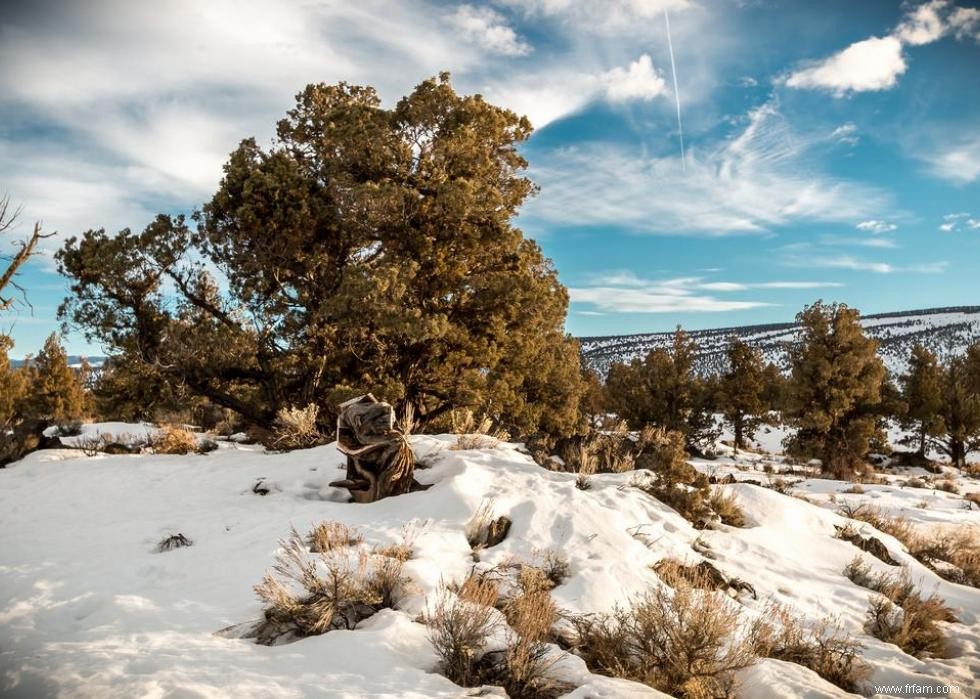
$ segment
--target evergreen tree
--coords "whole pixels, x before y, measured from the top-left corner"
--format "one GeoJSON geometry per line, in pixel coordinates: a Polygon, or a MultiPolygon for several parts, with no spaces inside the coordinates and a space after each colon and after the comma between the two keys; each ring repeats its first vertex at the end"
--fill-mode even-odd
{"type": "Polygon", "coordinates": [[[32,419],[48,424],[54,424],[83,418],[87,411],[87,398],[79,374],[69,366],[66,354],[56,334],[52,333],[47,339],[43,347],[27,370],[28,389],[24,401],[24,413],[32,419]]]}
{"type": "Polygon", "coordinates": [[[652,425],[683,434],[689,449],[704,449],[717,434],[711,412],[714,400],[711,381],[697,378],[693,372],[693,363],[697,353],[697,343],[678,326],[669,349],[655,348],[644,358],[634,358],[628,366],[617,362],[611,366],[606,381],[607,403],[614,412],[636,429],[652,425]]]}
{"type": "Polygon", "coordinates": [[[746,438],[751,439],[767,407],[765,399],[766,384],[765,370],[761,352],[751,347],[737,337],[733,337],[727,350],[729,368],[721,377],[719,396],[721,407],[727,421],[732,425],[734,434],[734,450],[737,455],[739,448],[744,448],[746,438]]]}
{"type": "Polygon", "coordinates": [[[774,363],[771,362],[766,364],[763,373],[764,390],[763,395],[763,399],[767,410],[773,410],[782,412],[786,407],[789,391],[789,381],[780,368],[774,363]]]}
{"type": "Polygon", "coordinates": [[[18,409],[24,393],[24,387],[23,372],[12,368],[9,358],[9,350],[14,346],[12,341],[7,335],[0,335],[0,441],[5,439],[8,432],[13,429],[18,420],[18,409]]]}
{"type": "Polygon", "coordinates": [[[925,459],[928,440],[944,434],[944,427],[942,415],[943,401],[943,370],[934,354],[917,342],[912,348],[906,373],[900,377],[900,385],[903,408],[901,416],[902,425],[908,429],[915,429],[917,436],[917,454],[925,459]]]}
{"type": "Polygon", "coordinates": [[[92,231],[68,240],[58,255],[60,269],[73,280],[72,293],[60,312],[139,375],[149,375],[170,388],[180,386],[261,426],[271,426],[279,408],[318,404],[322,429],[331,430],[338,401],[369,391],[401,408],[412,406],[421,428],[456,409],[471,409],[515,434],[575,429],[581,388],[578,345],[562,330],[569,298],[549,260],[513,223],[519,208],[534,189],[518,146],[532,134],[528,120],[474,96],[458,96],[444,75],[424,82],[391,109],[384,109],[374,89],[345,84],[308,86],[278,126],[274,144],[266,150],[248,138],[230,155],[219,190],[196,217],[198,228],[193,232],[182,218],[159,217],[143,233],[92,231]],[[202,264],[217,270],[227,282],[227,293],[220,293],[202,264]],[[177,304],[164,297],[164,283],[176,288],[177,304]]]}
{"type": "Polygon", "coordinates": [[[943,437],[939,444],[940,448],[948,455],[955,467],[962,468],[966,467],[966,458],[969,453],[980,448],[980,343],[974,343],[964,355],[951,357],[944,367],[942,392],[943,398],[941,417],[945,428],[943,437]]]}
{"type": "Polygon", "coordinates": [[[797,314],[797,321],[801,326],[801,339],[790,351],[791,376],[787,415],[798,431],[787,443],[791,453],[806,458],[820,458],[824,471],[845,478],[862,464],[876,435],[882,384],[886,371],[877,353],[877,343],[865,336],[857,311],[842,304],[825,304],[819,301],[797,314]]]}

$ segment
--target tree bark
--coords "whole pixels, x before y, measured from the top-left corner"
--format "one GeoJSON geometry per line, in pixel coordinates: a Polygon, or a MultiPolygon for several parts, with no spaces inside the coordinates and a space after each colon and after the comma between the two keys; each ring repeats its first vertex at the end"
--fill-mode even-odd
{"type": "Polygon", "coordinates": [[[403,494],[423,487],[414,480],[415,459],[405,434],[394,426],[394,411],[391,405],[377,400],[371,393],[341,404],[337,424],[337,449],[347,455],[347,476],[345,480],[332,482],[330,486],[347,488],[354,502],[369,503],[391,496],[403,494]]]}

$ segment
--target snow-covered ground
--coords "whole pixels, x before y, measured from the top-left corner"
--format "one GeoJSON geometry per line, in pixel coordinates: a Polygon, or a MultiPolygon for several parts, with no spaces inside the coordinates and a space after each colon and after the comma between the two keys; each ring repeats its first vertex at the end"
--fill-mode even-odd
{"type": "MultiPolygon", "coordinates": [[[[904,373],[913,344],[920,343],[943,359],[960,354],[971,344],[980,340],[980,306],[952,308],[915,310],[862,317],[861,322],[867,334],[878,342],[880,355],[887,369],[894,375],[904,373]]],[[[691,337],[697,341],[698,347],[694,368],[700,373],[708,374],[719,373],[727,369],[726,350],[733,335],[762,351],[765,360],[786,367],[786,347],[798,339],[800,329],[792,323],[689,331],[691,337]]],[[[645,356],[654,348],[669,348],[674,333],[661,333],[581,338],[583,357],[588,365],[605,375],[613,362],[628,363],[632,358],[645,356]]]]}
{"type": "MultiPolygon", "coordinates": [[[[946,582],[912,558],[894,538],[875,533],[926,592],[937,591],[960,620],[947,627],[953,658],[920,661],[866,634],[862,628],[870,594],[840,573],[858,549],[834,536],[841,499],[872,502],[924,525],[980,525],[980,511],[966,508],[962,495],[903,487],[897,474],[889,484],[863,486],[864,494],[845,494],[851,483],[807,478],[791,486],[813,502],[742,482],[714,487],[734,493],[746,514],[748,527],[697,531],[674,511],[629,484],[635,473],[595,475],[588,490],[575,488],[575,475],[542,470],[514,445],[468,451],[452,450],[456,437],[416,436],[411,443],[424,467],[416,476],[431,489],[366,505],[346,503],[346,492],[326,485],[341,474],[343,459],[332,445],[286,454],[265,453],[260,447],[226,442],[207,456],[132,455],[87,457],[75,449],[40,451],[0,472],[0,692],[6,696],[135,697],[473,697],[437,673],[437,658],[418,619],[444,582],[463,579],[474,565],[465,525],[485,503],[514,521],[504,542],[481,553],[481,567],[515,560],[532,561],[558,550],[570,561],[570,577],[551,592],[559,608],[572,612],[607,611],[660,582],[650,566],[669,556],[692,563],[703,559],[691,546],[712,551],[718,569],[754,584],[760,599],[741,598],[747,618],[762,613],[769,599],[784,602],[812,620],[835,616],[864,645],[874,684],[949,684],[973,691],[980,672],[980,590],[946,582]],[[340,520],[359,529],[369,544],[391,544],[414,530],[414,557],[404,567],[416,589],[396,610],[384,610],[357,627],[270,648],[214,632],[260,618],[261,607],[252,590],[272,563],[280,540],[294,526],[303,533],[322,520],[340,520]],[[155,549],[161,538],[182,532],[194,545],[158,554],[155,549]],[[252,492],[260,480],[267,495],[252,492]]],[[[846,694],[802,666],[764,659],[741,675],[740,697],[839,697],[846,694]]],[[[574,697],[662,696],[643,685],[592,675],[579,658],[566,654],[552,671],[575,687],[574,697]]],[[[762,482],[785,466],[777,454],[745,453],[734,459],[725,448],[720,459],[692,462],[703,472],[762,482]]],[[[776,453],[779,436],[771,432],[759,438],[776,453]]],[[[977,481],[958,480],[962,491],[980,490],[977,481]]],[[[134,426],[114,426],[119,432],[135,432],[134,426]]],[[[868,558],[877,571],[888,567],[868,558]]]]}

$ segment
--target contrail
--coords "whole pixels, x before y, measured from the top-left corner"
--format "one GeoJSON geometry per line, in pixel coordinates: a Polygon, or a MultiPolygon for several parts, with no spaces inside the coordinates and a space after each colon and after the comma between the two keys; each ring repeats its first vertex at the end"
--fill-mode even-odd
{"type": "Polygon", "coordinates": [[[664,13],[672,73],[676,107],[681,156],[682,166],[683,171],[686,172],[686,164],[683,135],[681,116],[681,110],[677,76],[674,55],[672,45],[668,11],[665,9],[664,13]]]}

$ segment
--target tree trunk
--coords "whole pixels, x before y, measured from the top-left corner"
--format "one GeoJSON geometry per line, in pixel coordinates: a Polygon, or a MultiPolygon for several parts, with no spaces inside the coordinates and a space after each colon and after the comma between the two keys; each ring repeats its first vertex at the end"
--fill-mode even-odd
{"type": "Polygon", "coordinates": [[[347,456],[347,476],[345,480],[332,482],[330,486],[347,488],[354,502],[365,503],[373,502],[389,496],[398,495],[423,487],[414,480],[415,458],[404,433],[395,428],[394,411],[391,405],[378,401],[370,394],[342,403],[337,423],[337,448],[347,456]]]}

